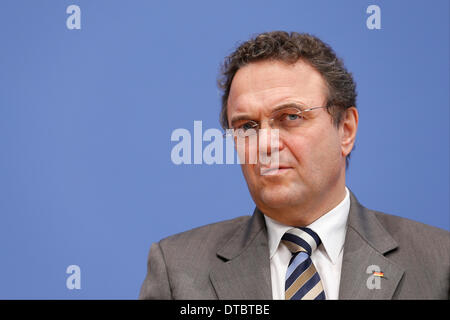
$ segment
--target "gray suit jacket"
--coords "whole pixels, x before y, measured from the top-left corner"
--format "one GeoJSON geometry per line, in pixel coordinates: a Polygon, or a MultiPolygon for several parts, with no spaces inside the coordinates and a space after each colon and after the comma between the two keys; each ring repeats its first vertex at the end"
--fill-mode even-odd
{"type": "MultiPolygon", "coordinates": [[[[139,295],[139,299],[272,299],[269,251],[265,221],[262,213],[256,208],[252,217],[246,216],[201,227],[166,238],[151,246],[148,261],[148,271],[139,295]]],[[[348,220],[340,282],[339,299],[448,299],[450,291],[450,232],[406,219],[370,210],[362,206],[351,192],[351,204],[348,220]],[[366,272],[370,265],[379,266],[385,277],[368,280],[371,275],[366,272]],[[378,280],[378,285],[374,288],[366,283],[378,280]]]]}

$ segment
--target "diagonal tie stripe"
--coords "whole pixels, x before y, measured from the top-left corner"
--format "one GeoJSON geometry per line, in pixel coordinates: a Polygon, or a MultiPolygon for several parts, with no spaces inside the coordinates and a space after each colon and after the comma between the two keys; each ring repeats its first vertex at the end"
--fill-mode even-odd
{"type": "Polygon", "coordinates": [[[286,289],[290,287],[302,274],[302,273],[310,267],[312,260],[308,258],[308,255],[304,253],[299,253],[303,256],[297,256],[295,260],[293,261],[299,260],[303,261],[297,265],[294,269],[291,274],[286,273],[286,278],[285,287],[286,289]]]}
{"type": "Polygon", "coordinates": [[[292,274],[291,277],[286,280],[286,290],[285,295],[286,293],[286,299],[290,299],[298,292],[300,288],[302,288],[307,281],[311,279],[311,278],[315,273],[315,269],[312,263],[310,263],[310,259],[308,259],[309,261],[306,261],[308,266],[305,269],[305,271],[299,273],[298,275],[295,273],[292,274]]]}
{"type": "Polygon", "coordinates": [[[298,227],[290,230],[283,235],[282,240],[286,240],[285,244],[287,245],[292,252],[304,251],[309,253],[310,256],[313,250],[314,251],[321,242],[319,237],[315,232],[308,228],[302,228],[298,227]]]}
{"type": "Polygon", "coordinates": [[[310,278],[305,281],[303,285],[299,288],[291,298],[291,299],[298,300],[302,299],[303,300],[310,300],[315,299],[316,296],[323,291],[322,284],[321,286],[320,278],[313,265],[311,265],[312,273],[313,273],[310,278]]]}
{"type": "Polygon", "coordinates": [[[325,295],[319,275],[310,257],[311,253],[320,245],[320,239],[316,233],[310,229],[306,228],[294,228],[285,233],[282,238],[282,242],[286,245],[293,254],[293,256],[289,264],[286,275],[285,290],[285,298],[294,300],[305,299],[311,300],[314,299],[325,299],[325,295]]]}
{"type": "Polygon", "coordinates": [[[287,245],[291,252],[296,252],[303,251],[309,253],[307,254],[311,254],[312,250],[312,249],[308,242],[292,234],[285,234],[282,239],[286,245],[287,245]]]}
{"type": "Polygon", "coordinates": [[[300,264],[301,263],[308,259],[308,255],[306,254],[305,254],[300,257],[296,259],[296,255],[294,254],[289,264],[286,275],[286,279],[290,279],[289,278],[291,275],[297,268],[300,264]]]}

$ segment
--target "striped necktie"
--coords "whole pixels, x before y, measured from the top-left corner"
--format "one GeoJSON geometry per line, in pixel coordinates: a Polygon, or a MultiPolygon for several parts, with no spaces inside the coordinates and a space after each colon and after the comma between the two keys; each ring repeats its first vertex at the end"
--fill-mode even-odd
{"type": "Polygon", "coordinates": [[[321,241],[319,237],[315,232],[308,228],[300,227],[296,227],[286,232],[282,237],[282,241],[289,249],[293,255],[289,263],[286,275],[285,288],[285,296],[286,300],[324,300],[326,299],[320,277],[310,257],[312,252],[320,245],[321,241]]]}

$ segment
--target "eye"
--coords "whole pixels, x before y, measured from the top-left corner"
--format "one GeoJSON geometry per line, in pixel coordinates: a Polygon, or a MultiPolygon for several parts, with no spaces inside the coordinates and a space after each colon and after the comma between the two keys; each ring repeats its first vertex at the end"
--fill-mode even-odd
{"type": "Polygon", "coordinates": [[[257,127],[257,123],[256,123],[252,121],[247,121],[249,122],[246,122],[239,126],[238,129],[242,129],[242,130],[246,131],[250,129],[255,129],[257,127]]]}
{"type": "Polygon", "coordinates": [[[286,116],[287,120],[291,120],[291,121],[299,119],[301,117],[297,114],[289,114],[286,116]]]}
{"type": "Polygon", "coordinates": [[[285,113],[280,117],[280,121],[283,121],[292,122],[301,120],[303,118],[302,115],[297,112],[295,113],[285,113]]]}

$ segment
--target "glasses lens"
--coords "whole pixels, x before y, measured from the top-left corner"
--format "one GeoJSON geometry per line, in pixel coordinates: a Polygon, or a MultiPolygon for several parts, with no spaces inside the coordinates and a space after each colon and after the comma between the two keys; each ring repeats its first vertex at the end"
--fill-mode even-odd
{"type": "Polygon", "coordinates": [[[236,135],[243,138],[246,137],[252,136],[257,134],[257,129],[255,128],[251,128],[247,129],[239,128],[240,129],[236,129],[235,132],[236,135]]]}
{"type": "Polygon", "coordinates": [[[301,110],[293,107],[288,108],[282,109],[274,113],[272,117],[273,121],[275,127],[280,129],[285,128],[297,127],[301,125],[302,119],[303,119],[301,110]]]}
{"type": "Polygon", "coordinates": [[[246,122],[239,123],[235,126],[234,131],[235,135],[239,136],[240,137],[245,137],[257,134],[258,123],[254,121],[244,121],[246,122]]]}

